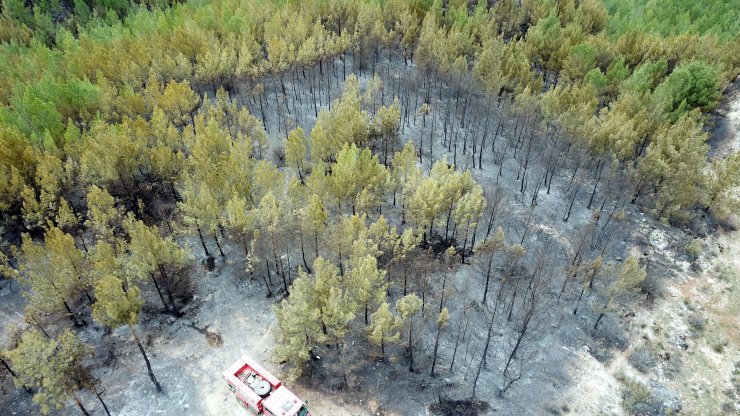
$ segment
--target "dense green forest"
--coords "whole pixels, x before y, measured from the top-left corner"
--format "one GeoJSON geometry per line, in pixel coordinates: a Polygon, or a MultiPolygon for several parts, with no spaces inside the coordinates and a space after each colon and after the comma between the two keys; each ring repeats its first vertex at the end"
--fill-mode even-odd
{"type": "MultiPolygon", "coordinates": [[[[740,11],[733,1],[608,0],[388,1],[172,1],[3,0],[0,21],[0,216],[2,276],[22,283],[27,297],[27,330],[0,357],[20,387],[29,388],[45,413],[71,399],[85,412],[75,392],[85,388],[99,396],[98,380],[80,376],[83,357],[91,351],[73,334],[91,321],[109,327],[136,327],[144,303],[142,292],[152,292],[158,309],[177,317],[192,294],[193,251],[202,249],[210,268],[229,242],[238,245],[247,265],[243,274],[286,296],[276,308],[278,356],[297,378],[306,372],[314,345],[334,344],[341,361],[347,334],[355,330],[385,354],[387,344],[406,343],[413,369],[415,319],[430,300],[406,278],[431,246],[440,264],[467,263],[474,254],[486,260],[498,256],[515,265],[524,255],[528,220],[518,245],[493,228],[497,199],[461,165],[501,172],[506,146],[497,163],[503,133],[511,134],[521,193],[535,189],[530,206],[564,169],[571,169],[566,222],[577,197],[585,195],[594,214],[588,233],[621,214],[629,201],[664,223],[683,227],[702,217],[722,223],[740,204],[732,188],[740,182],[740,152],[717,160],[708,158],[708,116],[740,71],[740,11]],[[456,116],[475,127],[471,138],[448,135],[448,121],[456,116]],[[431,140],[443,116],[445,155],[435,153],[431,140]],[[410,123],[422,126],[419,145],[403,137],[410,123]],[[68,318],[71,329],[48,329],[53,316],[68,318]],[[283,255],[298,257],[299,271],[283,264],[283,255]],[[399,79],[391,65],[404,67],[414,78],[399,79]],[[541,178],[529,170],[535,159],[543,166],[541,178]],[[607,204],[614,195],[626,196],[621,206],[607,204]],[[573,181],[580,167],[590,182],[573,181]],[[439,100],[447,105],[446,111],[430,112],[439,100]],[[403,294],[391,303],[390,286],[403,294]]],[[[598,256],[587,258],[579,249],[570,261],[560,292],[573,283],[580,304],[585,288],[597,298],[594,326],[632,296],[646,274],[633,256],[611,265],[598,256]]],[[[512,292],[509,320],[518,295],[533,311],[544,284],[536,271],[528,284],[509,288],[502,279],[491,326],[502,294],[512,292]]],[[[451,317],[445,302],[446,271],[435,322],[437,344],[451,317]]],[[[512,371],[519,342],[505,362],[503,390],[517,380],[512,371]]],[[[138,334],[133,333],[153,383],[160,387],[138,334]]],[[[527,325],[519,326],[520,341],[526,337],[527,325]]]]}
{"type": "Polygon", "coordinates": [[[739,13],[737,5],[732,2],[710,1],[703,2],[695,1],[644,0],[609,0],[605,2],[609,15],[608,32],[614,35],[621,35],[631,30],[657,33],[664,36],[688,33],[693,34],[710,34],[722,39],[729,40],[736,36],[740,32],[739,13]]]}

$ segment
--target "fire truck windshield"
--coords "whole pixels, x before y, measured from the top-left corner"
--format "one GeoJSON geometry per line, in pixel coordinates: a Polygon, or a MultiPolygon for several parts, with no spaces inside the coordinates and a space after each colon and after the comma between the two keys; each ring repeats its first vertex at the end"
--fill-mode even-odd
{"type": "Polygon", "coordinates": [[[300,410],[298,411],[297,416],[310,416],[308,410],[305,406],[302,406],[300,410]]]}

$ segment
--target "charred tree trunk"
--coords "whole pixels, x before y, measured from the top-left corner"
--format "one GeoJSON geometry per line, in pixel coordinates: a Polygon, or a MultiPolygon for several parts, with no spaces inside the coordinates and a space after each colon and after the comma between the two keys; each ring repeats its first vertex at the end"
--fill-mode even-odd
{"type": "Polygon", "coordinates": [[[107,416],[111,416],[111,414],[105,402],[102,398],[100,394],[97,392],[95,392],[95,394],[102,406],[107,416]]]}
{"type": "Polygon", "coordinates": [[[409,357],[409,371],[412,372],[414,371],[413,368],[414,361],[413,356],[413,337],[412,339],[413,331],[413,316],[412,316],[410,317],[409,318],[409,339],[408,343],[409,357]]]}
{"type": "Polygon", "coordinates": [[[563,222],[567,222],[569,219],[572,209],[574,202],[579,191],[579,187],[577,186],[574,192],[569,204],[568,209],[563,219],[563,222]]]}
{"type": "Polygon", "coordinates": [[[148,374],[152,382],[155,386],[157,393],[162,392],[162,388],[160,384],[156,378],[151,366],[149,359],[143,346],[140,339],[132,326],[131,325],[131,330],[134,338],[141,353],[145,361],[147,368],[148,374]]]}
{"type": "Polygon", "coordinates": [[[211,258],[212,257],[210,254],[209,250],[208,250],[203,236],[199,225],[196,224],[196,229],[198,233],[199,238],[207,258],[211,258]]]}
{"type": "Polygon", "coordinates": [[[80,327],[84,326],[83,324],[78,321],[69,305],[66,300],[63,299],[63,305],[68,314],[68,316],[72,322],[74,326],[79,328],[80,327]]]}
{"type": "Polygon", "coordinates": [[[217,233],[214,232],[213,236],[218,249],[219,253],[221,257],[225,257],[225,255],[222,249],[220,242],[218,238],[217,233]]]}
{"type": "Polygon", "coordinates": [[[459,342],[462,334],[463,336],[467,332],[467,328],[470,320],[470,316],[468,316],[466,320],[466,325],[465,323],[464,330],[462,327],[458,329],[458,333],[457,335],[452,357],[450,366],[449,371],[452,371],[454,366],[457,350],[458,352],[459,342]]]}
{"type": "Polygon", "coordinates": [[[433,351],[433,360],[431,365],[431,369],[430,376],[433,377],[435,376],[435,368],[437,360],[440,337],[442,331],[442,327],[438,327],[438,330],[435,339],[435,343],[433,351]]]}
{"type": "Polygon", "coordinates": [[[153,283],[160,299],[164,306],[167,313],[170,313],[171,311],[170,305],[165,301],[163,294],[157,281],[153,273],[150,273],[150,276],[153,283]]]}
{"type": "Polygon", "coordinates": [[[80,410],[85,416],[90,416],[90,414],[85,408],[79,399],[76,395],[72,394],[72,397],[77,406],[80,410]]]}

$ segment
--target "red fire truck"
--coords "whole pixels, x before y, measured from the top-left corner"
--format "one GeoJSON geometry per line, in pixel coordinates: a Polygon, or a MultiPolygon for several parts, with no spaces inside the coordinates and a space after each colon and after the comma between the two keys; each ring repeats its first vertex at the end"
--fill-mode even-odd
{"type": "Polygon", "coordinates": [[[273,416],[311,416],[303,401],[298,398],[289,390],[278,379],[247,355],[244,355],[226,370],[223,375],[231,391],[235,393],[237,401],[243,407],[254,412],[258,415],[273,416]]]}

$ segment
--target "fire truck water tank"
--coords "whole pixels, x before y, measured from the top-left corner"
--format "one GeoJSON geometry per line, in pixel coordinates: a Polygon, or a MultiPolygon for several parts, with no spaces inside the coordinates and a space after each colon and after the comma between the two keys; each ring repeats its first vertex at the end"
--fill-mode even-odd
{"type": "Polygon", "coordinates": [[[255,393],[262,397],[264,397],[270,393],[271,388],[270,384],[266,381],[262,380],[258,382],[253,386],[253,391],[254,389],[255,393]]]}

